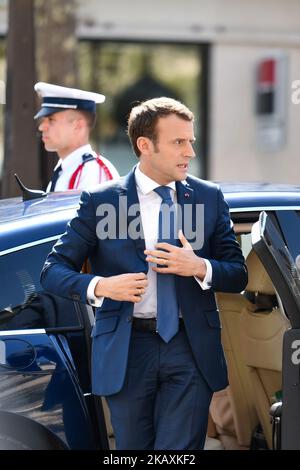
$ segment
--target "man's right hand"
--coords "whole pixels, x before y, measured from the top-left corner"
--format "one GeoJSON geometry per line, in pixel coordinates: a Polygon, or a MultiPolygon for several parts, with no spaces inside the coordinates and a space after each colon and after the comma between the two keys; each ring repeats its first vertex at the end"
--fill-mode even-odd
{"type": "Polygon", "coordinates": [[[110,298],[114,300],[123,301],[127,301],[136,303],[141,301],[141,297],[145,292],[148,283],[146,274],[142,273],[128,273],[109,277],[104,277],[99,280],[96,285],[95,290],[95,297],[106,297],[110,298]]]}

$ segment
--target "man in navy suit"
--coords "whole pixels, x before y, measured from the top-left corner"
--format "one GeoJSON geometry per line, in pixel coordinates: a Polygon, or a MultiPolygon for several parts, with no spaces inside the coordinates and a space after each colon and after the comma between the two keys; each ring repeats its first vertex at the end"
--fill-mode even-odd
{"type": "Polygon", "coordinates": [[[221,343],[220,323],[214,291],[239,292],[246,287],[247,275],[243,257],[232,228],[227,205],[218,186],[188,175],[189,162],[195,157],[194,148],[193,113],[183,104],[168,98],[156,98],[145,102],[132,109],[128,123],[128,133],[139,163],[128,175],[116,182],[108,183],[91,192],[83,192],[77,216],[69,224],[66,232],[56,244],[47,259],[42,274],[42,283],[45,289],[59,295],[90,303],[96,307],[96,321],[93,329],[92,374],[93,393],[106,397],[109,406],[118,449],[201,449],[204,445],[209,409],[212,393],[227,386],[227,370],[221,343]],[[90,260],[92,274],[79,273],[86,257],[90,260]],[[168,213],[169,226],[164,225],[164,214],[168,213]],[[170,228],[175,219],[176,232],[170,228]],[[162,232],[169,227],[168,237],[162,232]],[[164,206],[170,209],[164,213],[164,206]]]}

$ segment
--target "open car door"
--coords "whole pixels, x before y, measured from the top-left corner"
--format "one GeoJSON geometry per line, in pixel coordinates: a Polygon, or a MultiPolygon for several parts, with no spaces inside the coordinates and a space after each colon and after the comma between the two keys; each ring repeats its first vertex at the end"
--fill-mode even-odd
{"type": "Polygon", "coordinates": [[[281,426],[281,449],[300,449],[300,265],[298,269],[296,260],[300,252],[300,215],[295,211],[288,211],[262,212],[258,221],[252,228],[252,244],[254,249],[267,271],[282,302],[285,313],[292,327],[285,332],[283,342],[282,377],[282,403],[281,426]]]}

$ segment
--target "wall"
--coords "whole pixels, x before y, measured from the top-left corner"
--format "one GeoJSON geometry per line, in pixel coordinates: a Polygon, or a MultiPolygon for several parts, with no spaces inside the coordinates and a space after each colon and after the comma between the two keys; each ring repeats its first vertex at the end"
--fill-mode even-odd
{"type": "Polygon", "coordinates": [[[284,182],[298,183],[300,171],[299,144],[300,114],[300,105],[291,104],[291,82],[300,78],[300,0],[253,0],[249,2],[245,0],[190,0],[179,2],[173,0],[135,1],[124,2],[113,0],[108,3],[94,0],[80,1],[78,34],[90,37],[175,40],[177,41],[208,42],[212,43],[210,133],[209,178],[217,180],[234,180],[284,182]],[[270,52],[284,52],[288,60],[288,79],[286,85],[287,118],[286,123],[286,145],[282,150],[274,152],[263,152],[258,148],[254,107],[254,72],[258,60],[270,52]]]}
{"type": "MultiPolygon", "coordinates": [[[[211,82],[209,177],[218,180],[276,181],[299,183],[300,166],[299,149],[300,105],[291,105],[291,81],[300,79],[300,0],[202,0],[151,0],[129,0],[125,2],[121,0],[78,0],[78,24],[77,33],[79,37],[121,39],[178,41],[195,43],[208,42],[212,45],[211,82]],[[286,123],[287,131],[287,139],[285,147],[278,152],[268,153],[262,152],[258,149],[256,139],[256,124],[254,112],[254,72],[258,59],[270,51],[284,51],[288,59],[288,80],[286,92],[286,100],[288,108],[286,123]]],[[[0,33],[6,30],[6,0],[0,0],[0,33]]]]}
{"type": "Polygon", "coordinates": [[[210,176],[216,180],[232,181],[237,179],[245,181],[262,181],[299,183],[300,168],[299,149],[300,105],[291,104],[291,82],[300,76],[300,48],[295,47],[273,48],[258,46],[225,45],[219,44],[214,47],[212,64],[213,72],[211,119],[211,137],[210,176]],[[274,153],[260,150],[257,140],[254,107],[255,100],[254,91],[254,72],[257,60],[261,57],[278,50],[285,53],[288,59],[288,73],[287,86],[284,91],[287,108],[286,125],[286,143],[283,149],[274,153]]]}

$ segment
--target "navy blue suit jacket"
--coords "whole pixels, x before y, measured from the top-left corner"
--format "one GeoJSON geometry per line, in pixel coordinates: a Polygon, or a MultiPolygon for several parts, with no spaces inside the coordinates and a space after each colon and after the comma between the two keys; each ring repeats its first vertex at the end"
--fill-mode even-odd
{"type": "MultiPolygon", "coordinates": [[[[178,299],[187,334],[197,365],[213,391],[219,390],[227,386],[227,370],[221,342],[221,327],[214,291],[239,292],[245,288],[247,281],[247,273],[242,254],[232,229],[227,205],[219,186],[193,177],[188,177],[186,183],[176,182],[177,200],[182,209],[183,217],[188,204],[192,205],[193,228],[197,231],[204,229],[203,247],[195,250],[196,254],[209,260],[212,265],[212,286],[210,290],[203,290],[193,277],[176,276],[178,299]],[[196,226],[196,204],[204,204],[204,227],[196,226]]],[[[127,214],[123,199],[127,196],[127,207],[138,203],[136,184],[133,170],[125,177],[116,182],[106,184],[92,192],[83,192],[77,216],[68,224],[67,231],[56,244],[47,259],[41,275],[42,284],[45,289],[63,297],[74,298],[86,304],[87,289],[93,275],[110,276],[133,272],[148,272],[148,265],[144,255],[145,243],[143,237],[134,240],[124,237],[112,239],[98,239],[97,234],[104,219],[103,209],[108,203],[116,208],[116,230],[123,215],[129,226],[135,217],[127,214]],[[80,270],[86,257],[89,257],[93,274],[81,274],[80,270]]],[[[105,298],[101,308],[96,310],[96,321],[92,333],[93,339],[92,362],[92,386],[94,394],[109,395],[117,392],[122,388],[126,370],[133,311],[133,303],[105,298]]],[[[183,231],[186,235],[183,222],[183,231]]]]}

